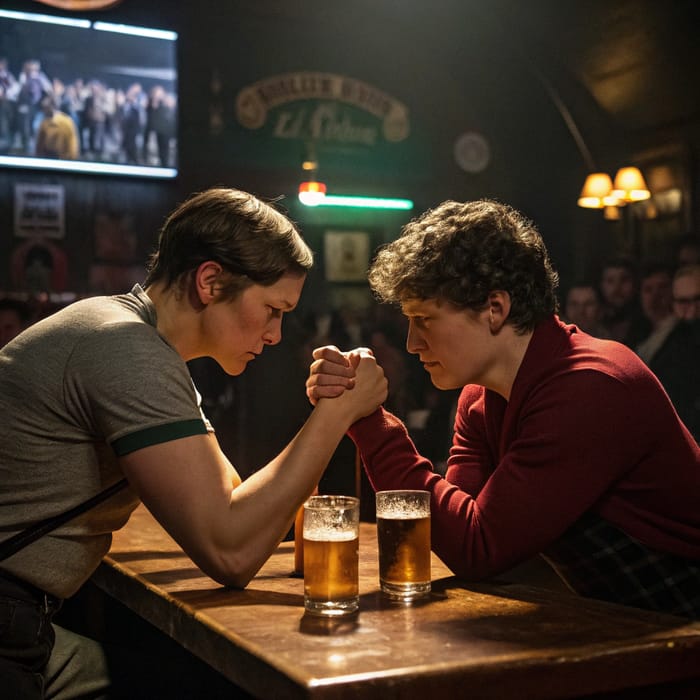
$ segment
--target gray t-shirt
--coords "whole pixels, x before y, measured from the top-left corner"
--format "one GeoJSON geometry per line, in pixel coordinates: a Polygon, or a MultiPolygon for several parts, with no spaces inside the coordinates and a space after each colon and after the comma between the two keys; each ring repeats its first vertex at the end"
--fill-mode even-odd
{"type": "MultiPolygon", "coordinates": [[[[28,328],[0,351],[0,539],[4,539],[45,518],[70,509],[123,478],[116,457],[148,446],[212,430],[199,405],[199,398],[184,361],[156,330],[156,309],[138,284],[129,294],[81,300],[28,328]]],[[[1,563],[1,568],[62,599],[73,594],[89,577],[111,545],[111,532],[122,527],[139,501],[129,487],[107,501],[43,537],[1,563]]]]}

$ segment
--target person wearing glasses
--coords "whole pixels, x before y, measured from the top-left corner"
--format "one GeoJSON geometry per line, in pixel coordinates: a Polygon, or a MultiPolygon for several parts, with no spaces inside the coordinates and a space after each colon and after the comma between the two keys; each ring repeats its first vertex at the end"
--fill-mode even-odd
{"type": "Polygon", "coordinates": [[[673,280],[672,291],[673,309],[675,314],[680,320],[691,321],[700,319],[700,263],[681,267],[676,272],[673,280]]]}
{"type": "Polygon", "coordinates": [[[679,415],[693,435],[696,441],[700,441],[700,264],[682,266],[675,272],[672,283],[672,304],[675,323],[673,329],[651,360],[650,367],[659,379],[668,393],[679,415]]]}

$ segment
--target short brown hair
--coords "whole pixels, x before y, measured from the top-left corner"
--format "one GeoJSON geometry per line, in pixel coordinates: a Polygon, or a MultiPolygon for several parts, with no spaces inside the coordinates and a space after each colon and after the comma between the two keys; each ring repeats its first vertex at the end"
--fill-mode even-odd
{"type": "Polygon", "coordinates": [[[236,189],[213,188],[192,196],[169,215],[159,234],[158,245],[149,262],[146,286],[162,281],[167,288],[174,284],[184,284],[190,273],[207,260],[217,261],[231,278],[221,287],[222,299],[231,299],[253,284],[268,286],[274,284],[287,272],[305,274],[313,265],[313,254],[291,221],[271,205],[264,202],[253,195],[236,189]]]}

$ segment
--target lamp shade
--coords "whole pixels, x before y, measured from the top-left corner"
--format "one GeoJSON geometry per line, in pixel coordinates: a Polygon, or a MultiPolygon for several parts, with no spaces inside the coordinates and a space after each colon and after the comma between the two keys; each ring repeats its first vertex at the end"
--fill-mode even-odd
{"type": "Polygon", "coordinates": [[[641,171],[636,167],[630,166],[619,169],[615,177],[612,196],[620,200],[626,202],[630,202],[641,201],[650,198],[651,195],[641,171]]]}
{"type": "Polygon", "coordinates": [[[586,179],[578,200],[578,205],[587,208],[602,208],[615,202],[607,201],[611,194],[613,187],[613,183],[608,173],[598,172],[589,174],[586,179]]]}
{"type": "Polygon", "coordinates": [[[308,206],[317,206],[325,197],[327,189],[324,183],[316,181],[306,181],[299,184],[298,199],[304,204],[308,206]]]}

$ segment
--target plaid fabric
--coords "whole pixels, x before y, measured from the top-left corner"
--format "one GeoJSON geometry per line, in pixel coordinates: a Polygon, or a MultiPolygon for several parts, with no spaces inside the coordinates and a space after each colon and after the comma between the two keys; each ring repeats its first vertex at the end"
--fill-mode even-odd
{"type": "Polygon", "coordinates": [[[547,549],[542,555],[571,589],[580,595],[651,610],[700,619],[700,562],[652,550],[642,544],[594,513],[587,513],[565,532],[563,536],[547,549]]]}

